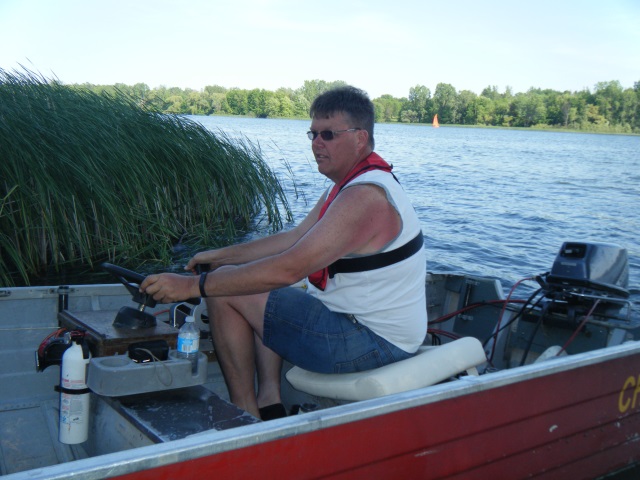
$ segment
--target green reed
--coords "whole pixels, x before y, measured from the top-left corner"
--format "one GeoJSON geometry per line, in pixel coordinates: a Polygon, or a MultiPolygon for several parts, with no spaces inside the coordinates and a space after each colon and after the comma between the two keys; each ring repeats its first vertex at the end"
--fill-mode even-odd
{"type": "Polygon", "coordinates": [[[274,230],[282,226],[282,209],[289,220],[291,215],[284,191],[278,179],[263,159],[260,148],[246,139],[233,140],[222,133],[212,133],[200,125],[185,118],[160,114],[137,104],[124,94],[98,95],[80,87],[69,87],[30,72],[8,72],[0,69],[0,285],[29,284],[45,271],[107,260],[134,267],[149,261],[168,263],[178,241],[197,247],[214,247],[228,242],[261,214],[274,230]]]}

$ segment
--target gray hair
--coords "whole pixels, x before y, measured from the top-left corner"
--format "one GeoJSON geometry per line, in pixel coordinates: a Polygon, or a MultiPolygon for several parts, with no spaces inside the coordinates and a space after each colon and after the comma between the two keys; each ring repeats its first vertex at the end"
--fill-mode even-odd
{"type": "Polygon", "coordinates": [[[375,145],[374,138],[374,132],[375,114],[374,107],[366,92],[360,89],[350,86],[343,86],[327,91],[319,95],[313,102],[310,108],[310,118],[328,118],[338,113],[343,113],[352,123],[351,128],[361,128],[367,131],[369,138],[368,142],[373,151],[375,145]]]}

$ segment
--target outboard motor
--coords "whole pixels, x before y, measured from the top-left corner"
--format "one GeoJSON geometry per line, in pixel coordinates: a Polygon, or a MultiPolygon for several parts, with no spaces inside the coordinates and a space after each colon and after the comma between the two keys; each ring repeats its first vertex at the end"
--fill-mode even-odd
{"type": "Polygon", "coordinates": [[[629,271],[627,250],[616,245],[599,243],[564,242],[555,260],[551,271],[545,280],[552,289],[578,291],[584,293],[607,294],[625,298],[629,297],[628,283],[629,271]]]}
{"type": "Polygon", "coordinates": [[[549,314],[555,314],[555,321],[561,322],[568,321],[570,329],[574,324],[575,320],[589,311],[602,322],[621,319],[620,312],[625,306],[627,310],[627,320],[630,313],[630,308],[628,284],[629,271],[627,250],[616,245],[603,243],[565,242],[557,255],[552,268],[542,283],[545,297],[544,310],[549,314]]]}
{"type": "Polygon", "coordinates": [[[604,243],[574,242],[564,242],[555,259],[551,271],[537,277],[542,289],[534,295],[540,295],[539,300],[530,299],[535,308],[523,309],[514,334],[510,336],[511,352],[510,364],[514,366],[532,362],[552,348],[559,354],[575,354],[622,343],[635,338],[640,331],[640,324],[631,320],[631,308],[629,285],[629,270],[627,250],[616,245],[604,243]]]}
{"type": "Polygon", "coordinates": [[[627,250],[616,245],[603,243],[565,242],[557,255],[552,268],[542,283],[545,297],[544,310],[551,314],[555,314],[555,320],[560,322],[567,321],[571,329],[576,319],[585,315],[593,306],[592,315],[602,322],[608,322],[615,319],[620,320],[620,311],[626,307],[627,319],[630,314],[630,308],[628,284],[629,271],[627,250]]]}

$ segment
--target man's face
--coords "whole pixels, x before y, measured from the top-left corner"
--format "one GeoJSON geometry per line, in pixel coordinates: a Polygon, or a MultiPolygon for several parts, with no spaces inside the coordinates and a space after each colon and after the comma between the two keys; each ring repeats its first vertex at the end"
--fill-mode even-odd
{"type": "MultiPolygon", "coordinates": [[[[318,171],[336,183],[343,179],[355,164],[360,160],[359,156],[362,148],[361,138],[363,130],[336,133],[332,140],[323,140],[319,134],[312,142],[312,150],[318,166],[318,171]]],[[[356,127],[348,122],[348,117],[341,113],[336,113],[328,118],[312,118],[310,130],[318,132],[326,130],[333,131],[346,130],[356,127]]]]}

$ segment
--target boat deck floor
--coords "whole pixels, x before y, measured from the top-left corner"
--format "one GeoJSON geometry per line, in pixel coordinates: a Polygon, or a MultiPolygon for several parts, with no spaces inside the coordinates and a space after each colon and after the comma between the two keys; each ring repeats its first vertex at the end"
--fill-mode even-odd
{"type": "Polygon", "coordinates": [[[88,457],[82,445],[68,445],[60,443],[58,439],[59,403],[58,399],[51,399],[28,403],[3,405],[0,409],[0,471],[2,475],[43,467],[88,457]]]}
{"type": "MultiPolygon", "coordinates": [[[[82,444],[76,445],[67,445],[59,442],[59,400],[58,395],[32,399],[19,403],[7,403],[0,406],[0,476],[67,462],[89,457],[82,444]]],[[[221,374],[215,362],[210,362],[208,370],[207,382],[197,389],[206,393],[200,395],[204,404],[204,414],[209,416],[207,427],[221,430],[257,420],[245,413],[240,420],[229,420],[229,417],[239,418],[238,412],[231,412],[228,394],[221,374]]],[[[139,421],[148,436],[155,442],[166,441],[193,433],[188,431],[166,432],[172,428],[160,426],[146,418],[145,402],[130,395],[127,402],[122,402],[121,414],[127,416],[134,422],[139,421]]],[[[174,410],[176,405],[175,401],[167,407],[170,413],[168,421],[180,421],[180,414],[174,410]]],[[[183,399],[177,399],[181,404],[183,399]]]]}

